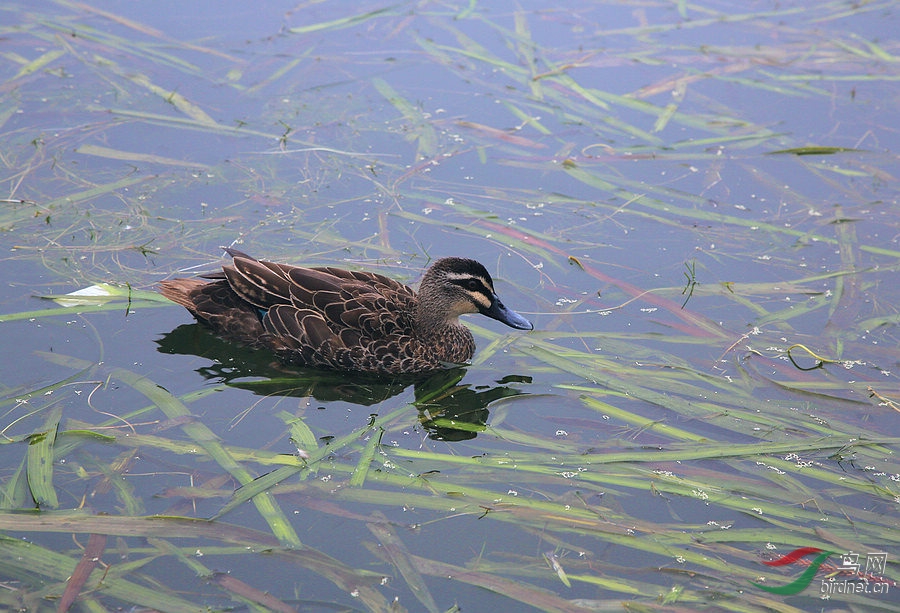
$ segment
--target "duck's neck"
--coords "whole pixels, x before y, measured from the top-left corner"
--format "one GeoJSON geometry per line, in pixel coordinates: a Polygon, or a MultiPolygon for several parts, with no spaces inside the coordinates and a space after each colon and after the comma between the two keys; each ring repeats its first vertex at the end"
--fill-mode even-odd
{"type": "Polygon", "coordinates": [[[447,318],[446,314],[442,317],[435,316],[434,311],[420,306],[417,315],[417,338],[425,346],[430,357],[439,362],[449,364],[460,364],[469,361],[474,354],[475,348],[474,338],[469,328],[459,322],[458,317],[447,318]]]}
{"type": "Polygon", "coordinates": [[[462,327],[457,318],[448,319],[447,317],[437,314],[431,309],[425,306],[420,302],[416,316],[416,323],[417,333],[424,339],[428,339],[439,338],[446,335],[450,331],[462,327]]]}

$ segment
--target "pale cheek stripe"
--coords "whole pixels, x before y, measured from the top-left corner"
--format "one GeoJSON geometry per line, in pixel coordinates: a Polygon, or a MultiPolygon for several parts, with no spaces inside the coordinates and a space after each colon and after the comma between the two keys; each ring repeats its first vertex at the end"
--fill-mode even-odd
{"type": "Polygon", "coordinates": [[[467,292],[471,296],[472,300],[484,309],[489,309],[491,305],[490,301],[483,294],[476,292],[467,292]]]}

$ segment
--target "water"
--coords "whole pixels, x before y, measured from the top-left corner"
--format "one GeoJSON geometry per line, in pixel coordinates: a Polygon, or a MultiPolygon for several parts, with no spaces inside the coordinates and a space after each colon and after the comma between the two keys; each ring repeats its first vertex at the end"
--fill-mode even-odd
{"type": "MultiPolygon", "coordinates": [[[[773,595],[751,584],[787,585],[800,571],[766,566],[761,561],[807,545],[841,554],[887,552],[891,579],[896,547],[897,273],[896,116],[896,11],[891,3],[733,6],[630,3],[520,4],[509,10],[485,5],[152,4],[3,4],[0,146],[8,199],[0,216],[5,261],[0,296],[3,335],[2,502],[4,607],[54,609],[67,586],[101,605],[177,610],[206,607],[386,610],[394,599],[407,610],[579,610],[670,597],[686,608],[765,609],[768,597],[810,612],[823,606],[816,581],[794,594],[773,595]],[[504,303],[536,322],[529,334],[469,316],[479,349],[471,365],[423,378],[383,380],[285,367],[272,356],[217,340],[180,308],[150,299],[158,280],[218,270],[222,244],[280,262],[371,269],[413,284],[432,259],[453,253],[477,258],[490,270],[504,303]],[[131,288],[102,312],[38,299],[102,283],[131,288]],[[98,557],[107,565],[82,584],[70,579],[91,533],[110,535],[98,557]]],[[[831,596],[843,606],[891,607],[897,596],[831,596]]]]}

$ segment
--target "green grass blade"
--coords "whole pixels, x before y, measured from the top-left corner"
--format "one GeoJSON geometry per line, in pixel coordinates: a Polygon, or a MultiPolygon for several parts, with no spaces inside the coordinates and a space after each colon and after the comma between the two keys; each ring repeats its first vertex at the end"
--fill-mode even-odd
{"type": "Polygon", "coordinates": [[[12,80],[35,73],[67,53],[66,49],[56,49],[47,52],[22,67],[12,80]]]}
{"type": "Polygon", "coordinates": [[[400,5],[395,5],[343,17],[332,20],[301,26],[292,27],[288,31],[294,34],[306,34],[328,30],[334,30],[349,27],[368,20],[393,10],[400,5]]]}
{"type": "Polygon", "coordinates": [[[413,594],[429,613],[437,613],[439,610],[436,603],[423,578],[412,561],[410,553],[393,528],[380,513],[376,513],[377,518],[385,520],[379,523],[370,522],[366,525],[370,531],[378,540],[387,558],[398,570],[413,594]]]}
{"type": "Polygon", "coordinates": [[[349,484],[351,486],[361,487],[365,482],[366,476],[377,449],[380,444],[384,432],[381,428],[368,434],[369,438],[361,454],[356,467],[350,477],[349,484]]]}
{"type": "Polygon", "coordinates": [[[31,494],[36,504],[40,507],[58,508],[59,504],[53,484],[54,446],[61,417],[61,408],[57,406],[52,409],[42,427],[42,431],[33,434],[30,438],[27,453],[27,479],[31,494]]]}
{"type": "Polygon", "coordinates": [[[832,146],[806,146],[777,150],[768,152],[769,155],[781,155],[788,154],[800,156],[811,155],[829,155],[846,152],[861,152],[857,149],[832,146]]]}
{"type": "MultiPolygon", "coordinates": [[[[26,320],[63,315],[70,316],[76,313],[81,314],[85,313],[106,312],[121,310],[124,314],[127,308],[125,303],[120,301],[108,301],[79,307],[67,306],[47,309],[43,309],[0,315],[0,322],[5,322],[26,320]]],[[[170,305],[157,301],[132,301],[130,309],[145,308],[156,308],[170,305]]]]}
{"type": "Polygon", "coordinates": [[[31,495],[27,478],[27,453],[12,476],[7,479],[0,491],[0,509],[22,509],[32,505],[34,501],[31,495]]]}
{"type": "Polygon", "coordinates": [[[81,145],[75,149],[76,153],[117,160],[141,162],[149,164],[154,164],[174,166],[180,168],[185,168],[208,169],[209,166],[201,163],[177,159],[151,154],[119,150],[108,147],[88,143],[81,145]]]}
{"type": "Polygon", "coordinates": [[[318,449],[319,445],[318,440],[315,435],[304,420],[287,412],[280,412],[279,417],[290,427],[291,433],[291,441],[298,449],[304,452],[308,455],[311,451],[318,449]]]}

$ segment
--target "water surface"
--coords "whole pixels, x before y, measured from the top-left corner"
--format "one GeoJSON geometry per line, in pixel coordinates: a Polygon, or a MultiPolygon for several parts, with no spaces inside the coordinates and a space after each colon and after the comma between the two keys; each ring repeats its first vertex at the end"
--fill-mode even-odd
{"type": "Polygon", "coordinates": [[[3,3],[0,144],[7,194],[0,223],[5,263],[0,299],[3,332],[2,505],[4,606],[48,611],[80,594],[76,606],[181,610],[261,607],[276,610],[593,610],[624,605],[770,611],[773,602],[813,612],[827,605],[894,611],[897,543],[898,241],[895,6],[891,3],[574,3],[562,8],[527,2],[508,8],[477,4],[95,3],[3,3]],[[454,253],[480,259],[491,272],[504,302],[536,322],[526,334],[482,318],[468,318],[480,348],[471,365],[418,380],[385,381],[284,367],[271,356],[222,342],[153,292],[159,280],[214,271],[223,264],[222,244],[288,263],[371,269],[414,284],[432,259],[454,253]],[[821,581],[851,553],[888,563],[863,577],[882,591],[821,601],[821,581]],[[801,546],[833,552],[828,565],[795,592],[764,590],[791,584],[802,568],[762,564],[801,546]],[[121,288],[114,300],[63,305],[46,299],[102,283],[121,288]]]}

